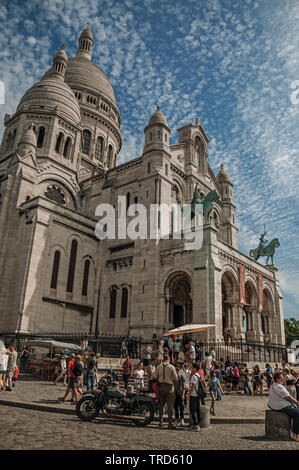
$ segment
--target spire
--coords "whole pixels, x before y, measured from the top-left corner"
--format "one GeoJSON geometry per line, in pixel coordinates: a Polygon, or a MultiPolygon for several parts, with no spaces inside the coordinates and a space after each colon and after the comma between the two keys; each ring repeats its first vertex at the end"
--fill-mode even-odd
{"type": "Polygon", "coordinates": [[[76,54],[76,57],[82,57],[91,60],[92,50],[93,44],[94,44],[92,31],[90,29],[90,22],[87,23],[88,27],[84,29],[79,38],[79,45],[78,50],[76,54]]]}
{"type": "Polygon", "coordinates": [[[60,50],[55,56],[53,60],[53,71],[50,76],[55,76],[55,77],[60,79],[64,79],[65,72],[67,65],[68,60],[64,48],[65,50],[65,44],[63,43],[60,50]]]}

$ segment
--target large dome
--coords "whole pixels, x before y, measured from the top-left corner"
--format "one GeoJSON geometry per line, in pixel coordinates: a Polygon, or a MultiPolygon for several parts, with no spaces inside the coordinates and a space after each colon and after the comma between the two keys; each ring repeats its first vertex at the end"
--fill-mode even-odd
{"type": "Polygon", "coordinates": [[[83,87],[107,97],[112,103],[116,105],[116,100],[113,88],[108,78],[101,68],[91,61],[83,57],[69,58],[64,80],[74,89],[78,87],[81,88],[83,87]]]}
{"type": "Polygon", "coordinates": [[[48,76],[43,79],[34,85],[25,93],[18,106],[17,111],[22,111],[25,107],[29,110],[37,110],[41,108],[48,109],[58,107],[59,111],[63,113],[66,117],[70,119],[76,124],[80,123],[81,118],[79,105],[75,96],[71,88],[63,81],[54,77],[48,76]]]}

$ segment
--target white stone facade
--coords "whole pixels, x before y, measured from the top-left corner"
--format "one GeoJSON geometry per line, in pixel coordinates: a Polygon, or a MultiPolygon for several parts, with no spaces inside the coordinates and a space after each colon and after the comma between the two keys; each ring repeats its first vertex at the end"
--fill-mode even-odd
{"type": "Polygon", "coordinates": [[[102,332],[142,337],[150,340],[154,333],[161,334],[169,328],[185,323],[215,323],[216,327],[207,334],[220,339],[228,332],[235,337],[264,342],[265,336],[271,343],[284,344],[284,334],[282,302],[276,268],[264,266],[238,251],[238,233],[232,183],[223,166],[216,177],[209,164],[208,139],[199,121],[178,129],[178,144],[169,145],[170,131],[166,119],[158,107],[145,129],[145,142],[142,156],[117,166],[117,156],[121,147],[120,116],[112,86],[103,71],[91,61],[93,38],[89,27],[80,35],[78,52],[75,58],[68,60],[63,48],[54,58],[53,65],[37,84],[27,91],[14,114],[5,116],[5,129],[0,151],[0,317],[0,331],[47,332],[102,332]],[[183,239],[161,237],[159,241],[147,239],[99,240],[95,237],[96,207],[102,203],[110,203],[117,209],[118,196],[124,196],[132,203],[141,203],[147,208],[152,204],[191,203],[196,183],[203,196],[215,189],[221,198],[214,203],[210,219],[204,227],[203,246],[200,250],[186,250],[183,239]],[[240,303],[240,264],[245,265],[246,303],[240,303]],[[258,306],[258,275],[263,275],[264,309],[258,306]]]}

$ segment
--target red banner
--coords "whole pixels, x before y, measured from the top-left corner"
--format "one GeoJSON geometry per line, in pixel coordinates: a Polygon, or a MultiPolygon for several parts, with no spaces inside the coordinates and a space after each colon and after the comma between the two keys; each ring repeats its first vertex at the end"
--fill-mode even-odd
{"type": "Polygon", "coordinates": [[[245,304],[246,303],[245,296],[245,265],[240,264],[239,268],[240,284],[240,302],[241,304],[245,304]]]}
{"type": "Polygon", "coordinates": [[[261,274],[258,274],[258,285],[259,303],[259,310],[263,310],[263,279],[261,274]]]}

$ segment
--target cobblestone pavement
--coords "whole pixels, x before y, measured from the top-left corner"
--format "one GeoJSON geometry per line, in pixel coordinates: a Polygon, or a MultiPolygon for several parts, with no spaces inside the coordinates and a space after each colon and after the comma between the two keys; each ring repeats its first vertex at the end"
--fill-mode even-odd
{"type": "MultiPolygon", "coordinates": [[[[20,375],[15,387],[12,392],[0,392],[0,400],[15,401],[22,401],[39,405],[52,405],[57,408],[74,410],[74,406],[69,402],[63,403],[59,403],[57,398],[64,395],[66,389],[62,384],[54,385],[49,381],[37,379],[27,375],[20,375]]],[[[264,412],[267,408],[268,396],[257,396],[253,397],[243,396],[234,392],[231,394],[225,394],[221,401],[217,401],[215,409],[217,418],[224,417],[265,418],[264,412]]],[[[209,396],[207,399],[207,406],[209,403],[209,396]]],[[[69,395],[68,399],[72,398],[69,395]]]]}
{"type": "Polygon", "coordinates": [[[292,441],[270,441],[264,438],[264,424],[212,424],[210,428],[204,429],[197,433],[187,431],[183,429],[170,431],[167,428],[160,430],[156,423],[144,428],[138,427],[130,423],[99,419],[89,423],[82,422],[76,416],[28,410],[4,406],[0,406],[0,427],[6,431],[1,433],[0,450],[80,450],[84,449],[91,450],[177,450],[256,450],[260,449],[265,450],[299,450],[299,443],[292,441]]]}

